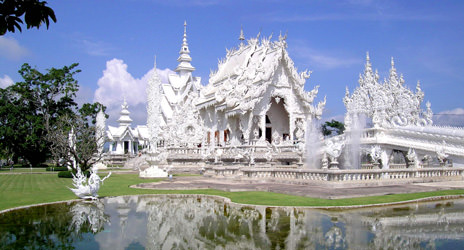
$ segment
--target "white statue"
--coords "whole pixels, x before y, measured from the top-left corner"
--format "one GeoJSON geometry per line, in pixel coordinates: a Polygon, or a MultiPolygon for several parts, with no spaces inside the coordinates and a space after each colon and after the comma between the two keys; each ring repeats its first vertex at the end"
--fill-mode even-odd
{"type": "Polygon", "coordinates": [[[448,154],[447,155],[443,146],[442,146],[438,148],[437,148],[436,152],[437,156],[437,158],[440,164],[443,165],[447,162],[447,159],[449,155],[448,154]]]}
{"type": "Polygon", "coordinates": [[[406,157],[408,160],[409,164],[413,165],[415,168],[419,168],[420,167],[418,158],[416,153],[414,149],[410,148],[407,153],[406,157]]]}
{"type": "Polygon", "coordinates": [[[370,152],[369,154],[372,160],[374,167],[378,168],[378,166],[382,157],[382,149],[377,145],[371,147],[370,152]]]}
{"type": "Polygon", "coordinates": [[[98,170],[93,168],[90,169],[91,176],[88,179],[82,172],[78,166],[77,170],[78,170],[76,175],[73,174],[73,184],[75,188],[70,188],[70,190],[80,198],[85,199],[98,199],[98,193],[100,186],[105,180],[111,176],[111,171],[107,176],[102,179],[97,174],[98,170]]]}

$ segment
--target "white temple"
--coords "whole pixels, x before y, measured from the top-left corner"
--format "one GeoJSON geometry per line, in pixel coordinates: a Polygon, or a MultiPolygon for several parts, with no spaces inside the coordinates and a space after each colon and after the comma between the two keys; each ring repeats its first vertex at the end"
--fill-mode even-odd
{"type": "MultiPolygon", "coordinates": [[[[318,85],[310,92],[304,91],[304,86],[311,73],[307,71],[298,73],[290,57],[288,56],[286,38],[279,35],[278,41],[271,41],[271,37],[259,41],[259,37],[250,39],[246,45],[241,42],[238,48],[227,51],[226,58],[220,61],[217,71],[211,73],[208,85],[201,92],[200,97],[197,101],[197,106],[207,131],[206,137],[208,143],[214,140],[215,144],[225,146],[230,141],[237,142],[234,144],[247,144],[255,140],[277,144],[283,141],[304,141],[304,131],[306,127],[306,122],[315,119],[320,119],[325,102],[321,102],[316,106],[312,106],[318,91],[318,85]]],[[[240,41],[245,40],[241,31],[240,41]]]]}
{"type": "Polygon", "coordinates": [[[107,140],[109,143],[109,154],[122,154],[133,155],[139,153],[139,146],[143,147],[148,144],[148,130],[147,126],[141,126],[139,125],[134,128],[131,127],[132,121],[130,117],[130,113],[127,102],[124,99],[124,103],[121,106],[120,118],[117,120],[119,124],[119,127],[108,126],[107,135],[107,140]]]}
{"type": "Polygon", "coordinates": [[[318,92],[318,85],[308,92],[304,87],[311,71],[298,72],[287,52],[286,36],[279,35],[278,39],[255,37],[244,43],[245,38],[241,30],[238,47],[228,50],[224,59],[220,60],[216,71],[211,72],[207,86],[202,86],[200,77],[194,77],[187,37],[186,23],[184,23],[184,33],[175,74],[168,76],[168,83],[162,83],[156,71],[150,79],[147,90],[147,127],[130,128],[131,120],[125,103],[122,108],[119,128],[110,127],[108,138],[115,143],[111,151],[122,153],[135,153],[138,144],[150,142],[151,153],[156,153],[157,164],[164,169],[188,168],[192,171],[206,170],[206,174],[212,176],[305,181],[333,181],[350,182],[365,181],[375,183],[392,181],[433,181],[437,179],[462,179],[464,175],[464,128],[433,126],[431,104],[427,102],[423,111],[421,105],[425,96],[418,82],[415,91],[409,90],[404,84],[403,77],[398,75],[392,58],[390,74],[384,82],[380,84],[378,72],[373,70],[368,54],[364,71],[359,80],[359,86],[350,94],[347,88],[344,102],[346,109],[345,121],[346,133],[329,138],[323,138],[314,125],[321,117],[326,101],[315,102],[318,92]]]}

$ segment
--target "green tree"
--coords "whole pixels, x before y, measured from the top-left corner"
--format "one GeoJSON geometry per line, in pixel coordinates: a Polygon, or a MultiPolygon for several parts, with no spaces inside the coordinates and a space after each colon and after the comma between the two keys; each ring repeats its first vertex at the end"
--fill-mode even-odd
{"type": "Polygon", "coordinates": [[[322,132],[324,136],[330,136],[334,132],[338,135],[343,134],[345,127],[343,123],[332,119],[329,123],[329,121],[326,121],[322,126],[322,132]]]}
{"type": "Polygon", "coordinates": [[[81,71],[75,69],[78,64],[73,64],[60,69],[52,68],[44,74],[26,64],[25,63],[19,71],[24,81],[18,82],[0,91],[0,146],[7,149],[12,154],[14,159],[22,158],[26,160],[33,166],[37,166],[44,162],[50,155],[50,145],[46,138],[48,132],[53,124],[56,123],[59,117],[65,114],[73,114],[77,106],[74,99],[78,90],[78,83],[72,76],[81,71]]]}
{"type": "MultiPolygon", "coordinates": [[[[94,125],[96,122],[96,117],[101,108],[102,108],[104,113],[106,111],[106,107],[98,102],[94,102],[96,103],[87,103],[83,104],[79,111],[78,111],[81,117],[82,117],[88,122],[94,125]]],[[[106,114],[105,113],[105,117],[108,118],[108,115],[106,114]]]]}
{"type": "Polygon", "coordinates": [[[38,29],[42,24],[46,24],[47,30],[50,23],[50,19],[56,23],[56,18],[54,10],[47,6],[47,1],[31,0],[0,0],[0,35],[4,35],[8,31],[13,33],[17,30],[22,31],[21,24],[26,23],[27,29],[34,28],[34,27],[38,29]],[[21,18],[24,14],[24,23],[21,18]]]}

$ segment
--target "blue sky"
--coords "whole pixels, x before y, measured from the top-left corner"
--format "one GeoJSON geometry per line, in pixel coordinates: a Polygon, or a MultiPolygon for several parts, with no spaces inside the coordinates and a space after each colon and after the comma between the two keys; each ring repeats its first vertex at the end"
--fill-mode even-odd
{"type": "Polygon", "coordinates": [[[419,79],[425,94],[425,100],[431,102],[434,113],[459,113],[463,115],[441,117],[450,123],[464,125],[464,45],[464,1],[386,1],[364,0],[330,1],[292,1],[270,0],[238,1],[198,0],[187,1],[129,0],[48,0],[49,6],[55,10],[58,21],[51,24],[49,29],[25,30],[21,33],[8,33],[0,39],[0,87],[21,80],[17,72],[24,61],[42,70],[52,67],[60,67],[78,62],[82,71],[76,77],[81,85],[79,102],[99,100],[109,107],[111,125],[118,117],[119,106],[125,95],[130,107],[135,124],[145,124],[145,81],[153,67],[154,55],[157,59],[157,67],[162,75],[175,68],[183,34],[183,21],[187,21],[188,41],[196,76],[201,76],[203,85],[207,83],[210,69],[216,69],[218,59],[225,57],[226,49],[237,46],[241,25],[247,39],[254,37],[261,31],[262,36],[278,38],[279,32],[288,32],[288,51],[299,70],[309,69],[313,72],[306,84],[306,90],[312,89],[314,85],[321,85],[317,102],[327,95],[327,103],[324,117],[342,119],[345,109],[342,102],[346,85],[352,91],[357,85],[358,76],[364,69],[365,53],[369,51],[373,67],[378,69],[382,80],[387,77],[390,66],[390,57],[394,57],[397,71],[403,74],[407,86],[413,89],[419,79]]]}

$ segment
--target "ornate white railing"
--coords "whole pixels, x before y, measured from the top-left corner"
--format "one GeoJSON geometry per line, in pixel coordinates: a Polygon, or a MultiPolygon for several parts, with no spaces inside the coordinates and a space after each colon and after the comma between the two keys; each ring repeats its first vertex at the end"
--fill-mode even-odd
{"type": "Polygon", "coordinates": [[[388,181],[415,180],[435,180],[456,178],[460,179],[464,179],[464,168],[451,168],[447,167],[418,169],[384,169],[354,170],[326,170],[316,169],[316,170],[288,168],[284,169],[276,168],[250,168],[228,167],[211,167],[207,169],[206,174],[220,177],[237,176],[254,179],[290,180],[303,181],[320,181],[343,182],[365,182],[388,181]]]}

